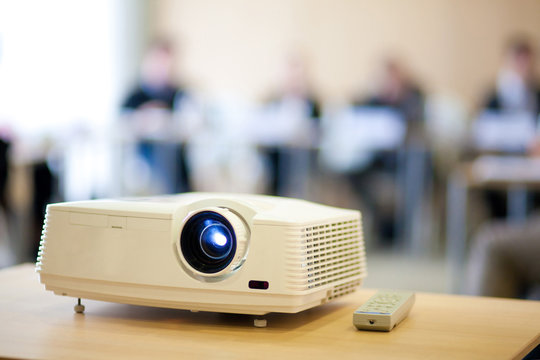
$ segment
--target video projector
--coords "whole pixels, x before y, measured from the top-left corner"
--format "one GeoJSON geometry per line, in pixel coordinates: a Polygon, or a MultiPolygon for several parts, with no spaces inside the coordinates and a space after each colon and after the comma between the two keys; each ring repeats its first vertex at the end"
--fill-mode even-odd
{"type": "Polygon", "coordinates": [[[113,200],[97,200],[52,204],[48,205],[36,268],[42,283],[56,294],[78,298],[80,311],[82,298],[130,304],[192,310],[261,315],[271,312],[295,313],[321,304],[355,290],[366,276],[366,263],[360,215],[358,211],[335,208],[295,199],[258,195],[203,193],[189,193],[177,195],[113,200]]]}

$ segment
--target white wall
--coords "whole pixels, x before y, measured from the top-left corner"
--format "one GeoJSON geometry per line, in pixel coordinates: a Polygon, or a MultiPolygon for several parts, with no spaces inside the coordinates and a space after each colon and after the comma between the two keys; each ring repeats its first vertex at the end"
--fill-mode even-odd
{"type": "Polygon", "coordinates": [[[459,96],[470,109],[490,84],[498,65],[502,48],[508,36],[516,32],[527,32],[540,48],[540,1],[532,0],[252,0],[158,0],[150,2],[152,34],[168,34],[176,39],[183,53],[177,65],[195,84],[208,93],[216,93],[228,89],[252,98],[263,96],[273,87],[286,54],[290,49],[299,48],[309,56],[315,84],[327,100],[346,100],[358,89],[367,89],[372,85],[374,68],[381,57],[389,53],[401,56],[426,87],[433,92],[459,96]]]}
{"type": "Polygon", "coordinates": [[[53,136],[69,124],[82,123],[91,127],[106,125],[116,115],[118,105],[126,90],[127,82],[132,80],[143,31],[137,32],[140,1],[129,2],[125,0],[109,1],[105,0],[87,1],[52,0],[48,1],[30,0],[9,0],[0,2],[0,126],[11,127],[18,136],[42,135],[48,133],[53,136]]]}

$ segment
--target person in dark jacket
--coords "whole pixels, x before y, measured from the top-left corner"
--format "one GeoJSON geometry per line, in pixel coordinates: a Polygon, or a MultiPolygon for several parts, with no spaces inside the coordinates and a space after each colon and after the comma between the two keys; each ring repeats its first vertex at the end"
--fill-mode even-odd
{"type": "MultiPolygon", "coordinates": [[[[321,111],[320,103],[312,90],[309,80],[305,60],[296,54],[287,59],[281,87],[277,93],[268,100],[265,107],[272,112],[274,121],[284,116],[291,126],[288,132],[295,132],[286,134],[288,144],[280,144],[265,147],[262,151],[263,155],[266,159],[269,175],[269,181],[268,192],[273,195],[288,195],[301,196],[306,189],[291,190],[294,177],[301,176],[295,167],[293,158],[301,152],[308,152],[307,160],[309,168],[313,167],[316,161],[316,151],[310,149],[310,142],[315,142],[319,135],[319,131],[321,111]],[[295,125],[302,124],[302,128],[297,128],[295,125]]],[[[305,179],[296,179],[301,181],[300,187],[306,188],[305,179]]]]}
{"type": "MultiPolygon", "coordinates": [[[[536,77],[534,70],[536,60],[534,50],[529,39],[524,36],[516,36],[509,41],[503,63],[499,71],[494,88],[489,93],[484,102],[483,109],[510,115],[526,115],[538,123],[540,114],[540,83],[536,77]]],[[[507,215],[507,195],[505,191],[489,190],[484,193],[491,217],[504,219],[507,215]]],[[[531,194],[531,202],[537,207],[540,203],[540,194],[531,194]]],[[[533,144],[523,144],[525,150],[533,144]]]]}
{"type": "MultiPolygon", "coordinates": [[[[377,88],[373,94],[357,98],[353,102],[353,107],[357,110],[369,108],[379,108],[390,109],[396,112],[404,122],[407,130],[404,143],[394,151],[380,151],[372,153],[372,159],[368,166],[353,172],[349,176],[352,187],[359,197],[373,214],[373,222],[374,234],[380,245],[387,246],[392,245],[399,236],[398,230],[398,220],[404,216],[405,193],[394,191],[397,187],[398,162],[399,157],[408,159],[416,154],[407,150],[407,146],[411,144],[419,148],[426,147],[426,142],[424,120],[424,106],[425,98],[423,90],[413,79],[399,59],[389,57],[382,62],[382,71],[377,88]]],[[[429,160],[421,156],[418,161],[421,161],[423,173],[427,173],[430,168],[429,160]]]]}
{"type": "MultiPolygon", "coordinates": [[[[186,92],[174,82],[172,74],[174,55],[172,45],[166,41],[160,40],[152,43],[143,60],[139,83],[126,98],[122,106],[125,111],[135,113],[147,110],[162,110],[171,114],[177,110],[178,104],[182,104],[182,99],[186,96],[186,92]]],[[[189,169],[184,144],[178,144],[164,143],[156,140],[144,139],[145,134],[140,134],[144,138],[137,143],[137,153],[147,163],[154,178],[161,183],[160,192],[182,192],[191,190],[189,169]]],[[[142,120],[147,121],[158,120],[151,117],[155,114],[151,113],[142,120]]],[[[152,124],[145,125],[152,128],[152,124]]]]}
{"type": "Polygon", "coordinates": [[[520,36],[510,40],[506,53],[503,65],[498,74],[495,87],[490,93],[485,102],[485,108],[490,110],[510,112],[525,112],[530,114],[536,119],[540,114],[540,83],[534,74],[535,57],[533,48],[529,40],[524,37],[520,36]]]}

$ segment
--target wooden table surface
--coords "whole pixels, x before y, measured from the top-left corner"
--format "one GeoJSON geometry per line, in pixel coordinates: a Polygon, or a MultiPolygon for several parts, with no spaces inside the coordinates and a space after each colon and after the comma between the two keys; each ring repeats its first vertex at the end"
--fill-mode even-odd
{"type": "Polygon", "coordinates": [[[73,313],[75,299],[56,295],[44,290],[31,264],[0,270],[0,357],[14,358],[69,359],[129,358],[220,359],[256,358],[331,359],[387,358],[436,359],[500,359],[521,358],[540,342],[540,302],[419,293],[410,315],[390,333],[358,331],[352,325],[352,312],[376,291],[364,289],[325,305],[296,314],[269,314],[267,328],[253,328],[251,316],[182,311],[83,300],[87,310],[84,315],[73,313]]]}

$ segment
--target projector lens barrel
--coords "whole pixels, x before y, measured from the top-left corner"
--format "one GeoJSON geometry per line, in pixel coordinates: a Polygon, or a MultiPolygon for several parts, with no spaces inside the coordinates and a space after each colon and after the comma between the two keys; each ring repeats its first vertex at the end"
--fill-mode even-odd
{"type": "Polygon", "coordinates": [[[180,247],[183,255],[188,264],[196,270],[203,273],[210,274],[216,273],[226,268],[234,258],[237,245],[234,229],[228,220],[222,215],[213,211],[204,211],[196,214],[189,218],[182,229],[180,240],[180,247]]]}

